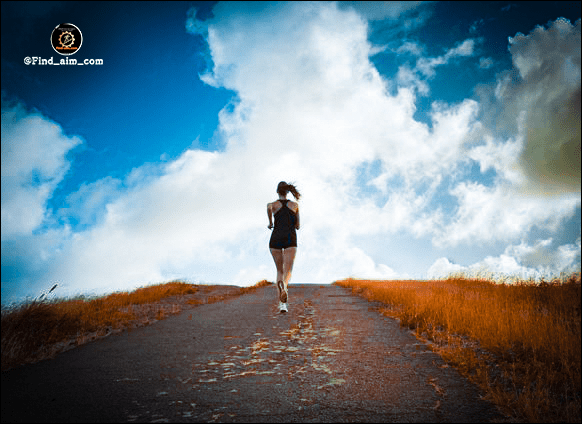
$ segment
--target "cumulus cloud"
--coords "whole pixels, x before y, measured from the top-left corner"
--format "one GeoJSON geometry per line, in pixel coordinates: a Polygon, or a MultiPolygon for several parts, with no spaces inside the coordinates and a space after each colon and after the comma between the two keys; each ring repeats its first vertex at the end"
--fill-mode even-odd
{"type": "Polygon", "coordinates": [[[117,196],[121,194],[121,180],[111,177],[107,177],[92,183],[83,183],[76,192],[71,193],[66,200],[66,206],[60,209],[58,212],[59,217],[67,221],[74,220],[76,225],[83,227],[97,224],[99,219],[103,217],[105,211],[106,205],[112,202],[117,196]]]}
{"type": "MultiPolygon", "coordinates": [[[[71,213],[84,225],[74,233],[63,233],[59,253],[54,255],[43,278],[78,288],[81,284],[96,290],[117,290],[141,284],[175,278],[246,285],[273,276],[274,267],[268,249],[266,203],[274,200],[276,185],[281,180],[296,182],[301,192],[302,225],[293,281],[328,282],[348,276],[374,278],[401,278],[394,264],[376,260],[364,249],[354,247],[352,238],[374,236],[376,251],[389,250],[390,236],[399,233],[430,238],[439,246],[516,238],[538,223],[554,229],[580,202],[558,196],[552,204],[526,196],[515,198],[515,187],[524,177],[519,166],[507,156],[520,151],[524,138],[503,139],[492,137],[476,145],[475,137],[485,131],[478,119],[481,104],[471,98],[452,105],[434,103],[430,112],[431,127],[414,119],[420,74],[427,77],[453,58],[473,55],[474,42],[467,39],[438,58],[420,60],[420,67],[410,71],[408,84],[404,70],[391,82],[381,77],[369,59],[374,50],[368,40],[368,19],[352,8],[339,9],[336,3],[281,2],[276,4],[219,2],[200,26],[198,12],[190,12],[186,28],[206,37],[212,66],[200,78],[209,85],[233,90],[237,96],[220,112],[217,133],[223,148],[215,153],[190,148],[174,161],[136,169],[122,181],[109,178],[86,184],[68,198],[71,213]],[[472,161],[479,164],[482,172],[495,169],[497,177],[492,187],[454,179],[472,161]],[[434,202],[445,178],[453,178],[448,193],[459,204],[451,214],[445,214],[434,202]]],[[[512,250],[504,255],[527,265],[534,256],[512,250]]],[[[503,261],[503,269],[510,269],[515,263],[500,257],[482,262],[494,266],[503,261]]],[[[458,267],[443,259],[431,271],[458,267]]]]}
{"type": "Polygon", "coordinates": [[[66,135],[58,124],[39,113],[34,111],[28,111],[22,103],[6,99],[3,93],[1,122],[2,152],[1,178],[2,194],[1,201],[2,229],[1,233],[2,271],[2,296],[21,290],[35,293],[38,282],[37,277],[45,271],[48,262],[58,255],[63,243],[70,235],[70,227],[49,228],[55,217],[46,206],[57,186],[64,178],[71,165],[66,155],[83,141],[79,137],[66,135]],[[18,287],[4,283],[8,281],[17,282],[18,287]]]}
{"type": "Polygon", "coordinates": [[[531,230],[534,226],[555,231],[564,220],[572,217],[580,204],[580,101],[580,20],[574,26],[561,18],[549,25],[548,29],[539,26],[527,36],[520,34],[509,40],[514,69],[501,73],[491,93],[496,99],[492,100],[481,92],[480,128],[475,132],[478,144],[467,149],[467,156],[479,164],[481,172],[495,170],[495,185],[487,187],[479,183],[460,183],[448,191],[458,200],[457,213],[433,241],[441,246],[473,241],[488,242],[499,240],[511,240],[531,230]]]}
{"type": "Polygon", "coordinates": [[[376,1],[341,1],[339,4],[341,8],[346,7],[352,8],[358,12],[367,19],[372,20],[396,19],[410,11],[415,9],[420,6],[423,2],[417,1],[409,1],[405,2],[397,1],[384,1],[380,2],[376,1]]]}
{"type": "Polygon", "coordinates": [[[461,274],[465,268],[461,265],[450,262],[447,258],[443,257],[436,260],[427,271],[427,277],[430,279],[437,279],[446,277],[450,275],[457,274],[461,274]]]}
{"type": "MultiPolygon", "coordinates": [[[[396,274],[388,265],[375,263],[363,250],[351,247],[351,236],[409,228],[422,233],[420,222],[432,223],[435,218],[423,211],[431,196],[410,189],[415,182],[431,179],[447,168],[455,167],[455,157],[477,109],[470,100],[452,108],[435,108],[433,132],[413,119],[415,95],[405,88],[392,97],[386,94],[386,84],[369,60],[371,46],[367,40],[367,21],[355,12],[339,10],[335,4],[289,3],[267,6],[249,16],[246,12],[247,4],[219,4],[212,10],[217,19],[208,20],[208,41],[214,67],[201,78],[209,84],[235,90],[239,96],[219,114],[219,132],[225,147],[220,153],[189,150],[161,170],[161,175],[107,202],[100,224],[73,235],[67,255],[54,267],[53,280],[72,280],[90,266],[93,273],[85,278],[89,286],[124,284],[130,281],[155,281],[172,274],[207,280],[218,280],[247,284],[251,281],[233,281],[232,269],[237,269],[237,278],[255,278],[271,259],[268,253],[265,204],[273,198],[276,185],[280,180],[296,181],[303,195],[301,205],[304,221],[300,235],[301,251],[297,257],[295,278],[299,281],[328,281],[348,275],[390,278],[396,274]],[[380,159],[380,174],[375,176],[387,199],[364,199],[356,182],[356,169],[380,159]],[[403,177],[406,186],[394,191],[386,185],[393,177],[403,177]]],[[[88,196],[84,188],[69,201],[102,204],[102,195],[88,196]]],[[[94,183],[91,188],[109,188],[111,181],[94,183]]]]}
{"type": "Polygon", "coordinates": [[[536,280],[553,278],[561,274],[570,275],[580,269],[580,256],[581,242],[579,237],[575,243],[556,247],[552,246],[554,240],[550,239],[538,240],[532,245],[523,241],[518,245],[509,245],[501,256],[488,256],[481,261],[468,266],[464,266],[450,262],[447,258],[438,258],[429,269],[427,274],[429,278],[441,278],[451,275],[463,275],[469,277],[483,277],[511,281],[517,279],[527,280],[532,279],[536,280]]]}
{"type": "Polygon", "coordinates": [[[536,184],[532,184],[527,174],[523,170],[520,160],[520,155],[524,147],[523,126],[516,136],[505,140],[496,139],[486,134],[482,139],[485,143],[467,149],[466,157],[478,163],[482,174],[494,170],[495,178],[492,185],[488,186],[478,182],[460,182],[449,189],[449,194],[457,199],[457,206],[454,216],[436,231],[432,242],[437,246],[452,246],[464,243],[468,244],[512,240],[526,234],[535,227],[556,231],[565,220],[571,218],[580,206],[580,197],[574,193],[552,190],[543,190],[536,184]]]}
{"type": "Polygon", "coordinates": [[[462,243],[475,243],[499,241],[508,241],[528,232],[535,226],[555,231],[564,220],[574,215],[576,209],[580,204],[579,198],[572,196],[558,197],[549,202],[544,196],[533,196],[516,191],[514,187],[506,184],[500,184],[494,187],[488,187],[475,182],[462,182],[450,190],[451,195],[456,196],[459,205],[453,218],[449,224],[443,226],[443,229],[433,241],[438,246],[453,246],[462,243]]]}
{"type": "Polygon", "coordinates": [[[29,113],[22,104],[5,99],[3,94],[2,99],[2,118],[1,122],[2,154],[1,176],[2,186],[2,222],[1,227],[3,240],[16,236],[28,236],[46,220],[46,205],[57,185],[61,182],[69,168],[70,163],[66,156],[69,151],[82,142],[80,138],[66,136],[59,125],[37,112],[29,113]]]}
{"type": "Polygon", "coordinates": [[[531,183],[540,186],[539,190],[548,192],[565,191],[580,192],[580,41],[580,19],[574,25],[561,17],[546,27],[538,26],[528,35],[519,34],[509,39],[509,48],[515,69],[501,73],[494,90],[495,100],[485,110],[485,120],[491,118],[489,125],[490,129],[521,127],[524,139],[519,165],[531,183]]]}

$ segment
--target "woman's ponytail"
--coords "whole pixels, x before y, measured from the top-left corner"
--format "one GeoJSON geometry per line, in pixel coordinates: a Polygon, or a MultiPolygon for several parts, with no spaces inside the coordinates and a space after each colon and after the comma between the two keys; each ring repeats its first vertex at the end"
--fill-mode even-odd
{"type": "Polygon", "coordinates": [[[296,187],[292,184],[288,184],[284,181],[280,182],[277,188],[277,193],[278,193],[285,196],[288,192],[292,193],[296,200],[299,200],[300,196],[300,194],[296,187]]]}
{"type": "Polygon", "coordinates": [[[296,200],[299,200],[300,196],[300,194],[295,186],[291,184],[289,184],[287,185],[288,191],[290,191],[292,193],[296,200]]]}

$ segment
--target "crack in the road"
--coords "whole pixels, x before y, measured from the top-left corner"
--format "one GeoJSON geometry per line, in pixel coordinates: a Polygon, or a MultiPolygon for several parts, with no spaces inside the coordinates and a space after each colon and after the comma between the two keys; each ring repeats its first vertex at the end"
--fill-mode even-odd
{"type": "Polygon", "coordinates": [[[329,366],[329,357],[334,355],[339,351],[331,347],[328,342],[330,337],[333,343],[340,334],[340,330],[335,328],[328,328],[314,329],[315,309],[310,301],[306,300],[296,322],[287,330],[280,332],[276,338],[260,337],[262,333],[258,332],[253,335],[259,337],[247,346],[237,344],[228,346],[222,354],[205,363],[193,364],[193,388],[197,388],[201,385],[215,383],[224,380],[254,376],[261,376],[286,375],[288,379],[299,378],[309,372],[316,371],[325,376],[325,381],[317,384],[317,388],[343,384],[345,380],[333,377],[333,373],[329,366]]]}

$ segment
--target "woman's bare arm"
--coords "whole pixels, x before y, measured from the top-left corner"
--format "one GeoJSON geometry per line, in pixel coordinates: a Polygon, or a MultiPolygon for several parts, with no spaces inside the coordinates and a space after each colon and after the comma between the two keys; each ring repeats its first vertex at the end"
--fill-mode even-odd
{"type": "Polygon", "coordinates": [[[296,220],[295,227],[298,231],[300,227],[299,207],[297,205],[296,216],[296,220]]]}
{"type": "Polygon", "coordinates": [[[272,204],[270,203],[268,203],[267,207],[267,211],[269,223],[268,228],[271,229],[273,228],[272,217],[272,204]]]}

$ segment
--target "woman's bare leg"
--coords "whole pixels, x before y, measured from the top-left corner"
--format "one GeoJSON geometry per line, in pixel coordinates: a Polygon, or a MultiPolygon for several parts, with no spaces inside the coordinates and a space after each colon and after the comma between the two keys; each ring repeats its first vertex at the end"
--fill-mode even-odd
{"type": "Polygon", "coordinates": [[[283,262],[284,278],[283,280],[285,285],[285,289],[287,289],[288,284],[291,278],[292,270],[297,249],[296,247],[291,247],[283,250],[282,258],[283,262]]]}
{"type": "MultiPolygon", "coordinates": [[[[285,275],[284,268],[284,255],[283,250],[279,249],[270,249],[277,268],[277,285],[279,294],[278,299],[279,297],[280,306],[287,302],[287,293],[286,286],[284,282],[285,275]]],[[[281,312],[286,311],[286,309],[281,309],[281,312]]]]}
{"type": "Polygon", "coordinates": [[[270,250],[276,265],[277,273],[277,282],[280,281],[284,280],[284,269],[283,250],[281,249],[275,249],[271,248],[270,250]]]}

